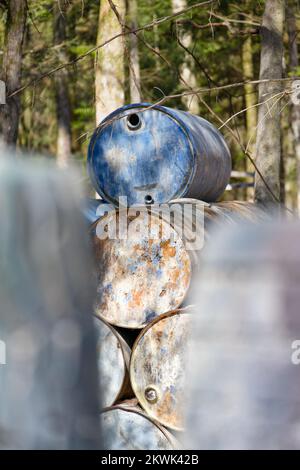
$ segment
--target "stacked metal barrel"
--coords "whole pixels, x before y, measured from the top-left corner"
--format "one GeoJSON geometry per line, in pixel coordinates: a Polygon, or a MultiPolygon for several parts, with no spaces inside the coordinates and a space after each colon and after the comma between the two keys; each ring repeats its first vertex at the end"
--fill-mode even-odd
{"type": "Polygon", "coordinates": [[[102,420],[107,449],[167,449],[179,447],[178,441],[172,433],[183,430],[183,413],[185,382],[185,361],[192,311],[187,305],[193,273],[200,266],[202,249],[211,232],[223,224],[235,224],[239,220],[256,220],[265,215],[250,203],[232,202],[216,203],[229,181],[231,169],[231,157],[223,137],[208,121],[185,112],[146,104],[136,104],[119,109],[107,117],[94,132],[89,148],[88,165],[91,180],[104,201],[92,202],[87,209],[88,217],[91,222],[90,231],[96,264],[97,294],[95,313],[98,336],[99,372],[103,407],[102,420]],[[182,217],[187,206],[191,209],[183,220],[182,217]],[[151,237],[145,227],[151,227],[151,237]],[[126,236],[120,234],[121,225],[126,236]],[[199,243],[195,243],[195,235],[199,243]]]}

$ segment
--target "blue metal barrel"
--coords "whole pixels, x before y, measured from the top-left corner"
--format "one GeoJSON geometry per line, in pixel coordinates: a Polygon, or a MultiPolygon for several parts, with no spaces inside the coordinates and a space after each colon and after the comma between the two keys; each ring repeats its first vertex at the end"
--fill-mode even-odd
{"type": "Polygon", "coordinates": [[[204,119],[186,112],[160,106],[153,106],[143,103],[125,106],[115,111],[105,118],[95,131],[90,142],[88,154],[88,170],[95,189],[104,199],[118,206],[119,196],[127,196],[127,205],[140,204],[163,203],[179,197],[191,197],[207,201],[215,201],[220,197],[229,181],[231,169],[231,155],[223,137],[215,127],[204,119]]]}

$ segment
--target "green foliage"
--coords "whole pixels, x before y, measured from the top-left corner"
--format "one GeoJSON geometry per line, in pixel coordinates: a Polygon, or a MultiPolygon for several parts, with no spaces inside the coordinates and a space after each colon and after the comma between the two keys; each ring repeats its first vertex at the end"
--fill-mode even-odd
{"type": "Polygon", "coordinates": [[[293,69],[294,70],[288,72],[288,76],[292,77],[295,76],[299,76],[300,78],[300,66],[297,67],[293,69]]]}

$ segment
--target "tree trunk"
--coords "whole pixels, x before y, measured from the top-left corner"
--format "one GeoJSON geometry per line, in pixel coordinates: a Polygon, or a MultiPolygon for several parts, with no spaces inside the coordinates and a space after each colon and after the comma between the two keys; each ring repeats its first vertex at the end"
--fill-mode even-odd
{"type": "MultiPolygon", "coordinates": [[[[246,116],[247,143],[249,151],[253,150],[253,146],[255,143],[256,130],[257,116],[257,111],[255,106],[257,103],[257,98],[254,85],[252,84],[245,84],[245,94],[246,116]]],[[[244,79],[250,81],[254,79],[253,59],[252,54],[252,40],[250,34],[244,42],[242,48],[242,55],[243,71],[244,79]]]]}
{"type": "MultiPolygon", "coordinates": [[[[184,60],[180,68],[180,73],[182,80],[186,85],[189,89],[193,89],[197,88],[197,80],[195,75],[192,70],[193,64],[190,56],[185,50],[184,60]]],[[[182,101],[188,110],[190,112],[197,115],[199,114],[199,103],[198,99],[196,95],[190,96],[183,96],[182,101]]],[[[177,13],[179,11],[187,7],[187,0],[172,0],[172,9],[173,13],[177,13]]],[[[191,46],[192,42],[192,34],[188,32],[183,34],[179,38],[184,47],[187,49],[191,46]]]]}
{"type": "MultiPolygon", "coordinates": [[[[125,86],[124,59],[124,37],[121,36],[98,50],[96,59],[95,82],[96,120],[97,126],[105,116],[117,108],[124,105],[125,97],[124,84],[125,86]]],[[[108,0],[101,0],[100,5],[98,26],[97,43],[98,46],[117,34],[122,32],[122,28],[115,14],[110,5],[108,0]]],[[[117,8],[120,16],[124,22],[125,14],[125,0],[118,0],[117,8]]]]}
{"type": "Polygon", "coordinates": [[[5,143],[9,145],[15,146],[18,138],[18,130],[20,114],[20,97],[19,93],[9,98],[7,97],[19,88],[21,84],[22,49],[24,37],[27,11],[27,4],[26,0],[10,0],[8,4],[6,30],[6,38],[5,42],[2,72],[1,79],[4,83],[6,88],[6,104],[0,105],[0,122],[2,137],[5,143]]]}
{"type": "MultiPolygon", "coordinates": [[[[59,167],[66,167],[70,161],[71,155],[71,146],[72,142],[71,133],[71,109],[69,97],[68,82],[69,84],[67,67],[56,72],[55,79],[57,125],[57,148],[56,152],[57,158],[57,163],[59,167]]],[[[57,48],[57,53],[60,63],[64,63],[68,61],[68,55],[65,48],[66,32],[66,20],[67,2],[62,0],[59,6],[56,2],[54,8],[54,42],[57,48]]]]}
{"type": "MultiPolygon", "coordinates": [[[[251,154],[253,155],[255,143],[257,119],[257,110],[255,106],[257,102],[257,97],[254,85],[249,83],[245,85],[245,101],[246,111],[245,115],[246,119],[246,147],[251,154]]],[[[254,79],[254,74],[252,50],[252,40],[250,34],[243,43],[242,48],[242,62],[244,79],[250,81],[254,79]]],[[[245,171],[253,171],[253,167],[249,159],[246,156],[245,163],[245,171]]],[[[246,199],[253,199],[254,193],[253,188],[246,188],[246,199]]]]}
{"type": "MultiPolygon", "coordinates": [[[[291,99],[291,126],[293,138],[294,153],[296,158],[297,178],[297,207],[299,215],[300,213],[300,104],[299,100],[291,99]]],[[[297,36],[297,31],[295,15],[293,10],[294,2],[289,1],[288,4],[286,13],[287,17],[287,26],[289,45],[289,72],[297,78],[297,69],[299,65],[298,57],[297,36]]]]}
{"type": "MultiPolygon", "coordinates": [[[[140,68],[139,64],[138,43],[138,39],[135,34],[131,34],[129,38],[130,62],[129,67],[130,93],[130,97],[131,103],[141,102],[141,91],[140,68]]],[[[128,0],[128,10],[129,24],[132,29],[136,29],[138,23],[137,19],[138,17],[137,4],[137,0],[128,0]]]]}
{"type": "MultiPolygon", "coordinates": [[[[282,90],[282,82],[278,81],[269,81],[259,84],[259,103],[264,103],[259,106],[257,135],[256,144],[256,164],[263,177],[263,180],[256,171],[255,184],[255,198],[257,202],[267,206],[276,204],[280,199],[280,160],[281,156],[280,129],[280,111],[281,103],[279,94],[282,90]]],[[[273,79],[282,79],[283,42],[282,37],[285,12],[285,4],[284,0],[266,0],[265,9],[261,29],[261,41],[260,80],[273,79]]]]}
{"type": "MultiPolygon", "coordinates": [[[[155,66],[155,71],[159,76],[160,72],[160,60],[159,56],[160,52],[160,48],[159,33],[157,24],[154,24],[153,30],[154,48],[156,52],[155,56],[154,54],[155,66]]],[[[152,17],[153,22],[156,22],[157,18],[157,16],[155,12],[153,12],[153,19],[152,17]]]]}
{"type": "Polygon", "coordinates": [[[285,116],[281,115],[281,149],[280,170],[280,200],[282,204],[285,204],[286,196],[286,187],[285,189],[286,183],[286,162],[284,158],[284,129],[283,131],[284,125],[284,117],[285,116]]]}

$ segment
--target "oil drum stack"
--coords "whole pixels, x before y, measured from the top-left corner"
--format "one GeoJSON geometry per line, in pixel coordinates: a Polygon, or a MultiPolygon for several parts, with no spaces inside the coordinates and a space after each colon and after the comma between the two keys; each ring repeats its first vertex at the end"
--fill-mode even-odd
{"type": "Polygon", "coordinates": [[[94,132],[89,146],[88,167],[91,180],[103,201],[91,201],[87,208],[87,216],[90,222],[90,234],[94,251],[97,281],[97,297],[95,305],[95,320],[98,334],[99,366],[103,410],[101,417],[107,449],[170,449],[180,447],[177,432],[183,430],[183,413],[185,382],[185,360],[192,310],[186,306],[193,274],[201,262],[201,248],[212,230],[223,224],[235,224],[239,220],[256,220],[265,216],[250,203],[232,202],[216,203],[229,181],[231,169],[230,152],[221,134],[208,121],[188,113],[156,105],[136,104],[123,107],[107,117],[94,132]],[[181,218],[187,206],[192,209],[184,220],[184,229],[181,218]],[[189,246],[196,232],[200,245],[189,246]],[[161,203],[166,211],[161,211],[161,203]]]}

